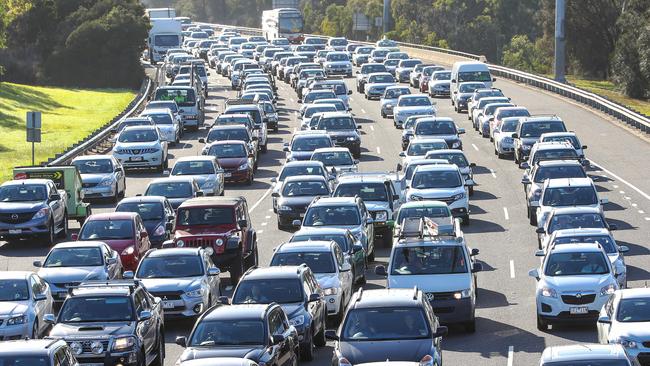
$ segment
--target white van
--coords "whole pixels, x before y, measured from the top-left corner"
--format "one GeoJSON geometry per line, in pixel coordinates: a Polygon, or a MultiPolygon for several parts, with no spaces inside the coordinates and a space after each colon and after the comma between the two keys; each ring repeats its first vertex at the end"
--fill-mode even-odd
{"type": "Polygon", "coordinates": [[[454,63],[452,69],[450,91],[452,95],[458,92],[459,83],[466,82],[483,82],[486,88],[492,88],[492,84],[496,79],[491,76],[489,68],[485,63],[477,61],[460,61],[454,63]]]}

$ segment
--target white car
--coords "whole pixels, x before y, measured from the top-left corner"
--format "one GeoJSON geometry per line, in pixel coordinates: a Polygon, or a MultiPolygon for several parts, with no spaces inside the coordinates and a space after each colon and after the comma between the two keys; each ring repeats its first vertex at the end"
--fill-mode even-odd
{"type": "Polygon", "coordinates": [[[428,115],[433,117],[437,114],[437,109],[427,95],[423,94],[409,94],[399,96],[395,106],[393,109],[393,116],[394,124],[397,128],[401,128],[408,117],[415,115],[428,115]]]}
{"type": "Polygon", "coordinates": [[[395,70],[395,76],[400,83],[405,83],[410,81],[411,72],[415,69],[416,66],[422,64],[422,61],[418,59],[406,59],[400,61],[397,66],[395,70]]]}
{"type": "Polygon", "coordinates": [[[368,79],[364,86],[364,95],[366,99],[380,99],[386,89],[387,88],[396,84],[395,78],[388,72],[379,72],[377,73],[373,73],[368,75],[368,79]]]}
{"type": "Polygon", "coordinates": [[[483,89],[487,86],[482,82],[461,82],[458,86],[458,91],[454,91],[451,95],[451,102],[454,107],[454,110],[459,113],[464,110],[468,110],[468,101],[472,96],[475,90],[479,89],[483,89]]]}
{"type": "Polygon", "coordinates": [[[347,52],[329,52],[326,56],[325,62],[323,64],[324,69],[327,76],[329,77],[333,75],[343,75],[347,77],[352,77],[352,64],[348,55],[347,52]]]}
{"type": "Polygon", "coordinates": [[[338,174],[344,172],[357,172],[358,168],[359,160],[353,158],[353,156],[349,149],[344,147],[331,147],[329,148],[321,148],[314,150],[310,160],[315,161],[319,161],[323,163],[326,168],[333,172],[333,174],[338,174]]]}
{"type": "Polygon", "coordinates": [[[540,200],[536,210],[537,226],[539,228],[543,227],[547,218],[552,210],[561,207],[583,207],[596,208],[603,212],[602,205],[608,203],[607,199],[599,199],[596,188],[591,178],[557,178],[555,179],[549,179],[545,180],[541,190],[540,200]]]}
{"type": "Polygon", "coordinates": [[[167,168],[168,160],[168,143],[162,138],[157,126],[132,126],[124,129],[119,133],[112,151],[113,156],[119,160],[123,167],[128,168],[155,168],[161,172],[167,168]]]}
{"type": "Polygon", "coordinates": [[[380,113],[383,118],[393,117],[393,110],[397,103],[398,99],[401,95],[406,95],[411,94],[410,87],[404,86],[394,85],[396,86],[391,86],[386,89],[380,100],[380,113]]]}
{"type": "Polygon", "coordinates": [[[34,339],[39,338],[49,329],[49,325],[44,320],[44,315],[52,313],[53,301],[48,284],[35,273],[24,271],[1,271],[0,276],[0,313],[0,319],[3,319],[3,323],[0,327],[0,339],[6,340],[30,338],[34,339]]]}
{"type": "Polygon", "coordinates": [[[353,292],[353,282],[351,264],[347,261],[338,245],[333,241],[296,241],[282,244],[274,249],[274,253],[269,266],[292,266],[304,263],[311,269],[324,294],[327,308],[328,315],[341,319],[353,292]]]}
{"type": "Polygon", "coordinates": [[[84,155],[74,158],[70,165],[76,166],[81,176],[82,184],[82,190],[85,199],[100,198],[108,197],[115,201],[124,196],[126,191],[126,179],[124,169],[114,156],[108,155],[84,155]]]}
{"type": "Polygon", "coordinates": [[[431,97],[440,96],[450,96],[450,89],[451,71],[449,70],[434,71],[428,82],[428,93],[431,97]]]}
{"type": "Polygon", "coordinates": [[[537,280],[536,288],[537,328],[543,331],[547,330],[548,325],[558,322],[580,322],[588,324],[595,322],[603,306],[611,295],[618,289],[615,270],[608,259],[602,247],[598,244],[583,244],[565,244],[553,246],[546,255],[539,268],[529,271],[529,275],[537,280]]]}
{"type": "Polygon", "coordinates": [[[516,131],[517,125],[519,121],[520,117],[509,117],[501,120],[494,129],[493,135],[494,153],[499,158],[505,157],[505,155],[514,154],[514,140],[512,136],[516,131]]]}
{"type": "Polygon", "coordinates": [[[568,141],[575,149],[577,154],[580,159],[584,159],[585,157],[584,150],[587,149],[587,145],[582,145],[575,132],[553,132],[551,133],[544,133],[540,136],[539,140],[540,142],[563,141],[568,141]]]}
{"type": "Polygon", "coordinates": [[[405,151],[400,152],[399,155],[402,159],[402,165],[404,166],[408,164],[410,160],[422,158],[431,150],[448,149],[449,147],[444,139],[436,138],[414,138],[409,140],[410,141],[405,151]]]}
{"type": "Polygon", "coordinates": [[[301,124],[301,130],[310,130],[310,123],[314,114],[318,113],[329,112],[337,112],[336,106],[332,104],[309,104],[305,109],[305,111],[302,117],[301,124]]]}
{"type": "Polygon", "coordinates": [[[140,117],[148,117],[152,119],[160,132],[163,140],[170,144],[177,144],[180,140],[181,130],[181,126],[173,115],[169,109],[150,109],[143,111],[140,115],[140,117]]]}
{"type": "Polygon", "coordinates": [[[650,337],[650,289],[646,288],[617,290],[608,300],[600,311],[597,323],[598,339],[601,344],[620,344],[630,358],[636,359],[641,365],[640,354],[647,355],[650,351],[650,343],[647,342],[650,337]]]}
{"type": "Polygon", "coordinates": [[[224,170],[220,167],[216,157],[212,156],[203,155],[201,156],[191,156],[179,158],[175,163],[170,174],[172,176],[184,176],[194,178],[199,186],[204,195],[213,196],[224,196],[224,170]]]}

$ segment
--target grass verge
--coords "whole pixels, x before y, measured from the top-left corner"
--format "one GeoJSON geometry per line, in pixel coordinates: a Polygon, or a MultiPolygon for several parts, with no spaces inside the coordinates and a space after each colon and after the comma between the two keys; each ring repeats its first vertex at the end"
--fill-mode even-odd
{"type": "Polygon", "coordinates": [[[646,115],[650,115],[650,100],[633,99],[625,96],[616,90],[616,86],[610,81],[594,80],[582,79],[571,76],[566,76],[569,82],[577,87],[602,96],[635,110],[646,115]]]}
{"type": "Polygon", "coordinates": [[[2,82],[0,86],[0,153],[0,183],[10,179],[13,166],[31,165],[31,143],[26,143],[25,120],[27,111],[42,111],[42,142],[35,145],[35,160],[37,164],[63,151],[68,147],[87,136],[93,131],[107,122],[122,111],[135,96],[136,92],[130,90],[108,89],[89,90],[31,86],[2,82]]]}

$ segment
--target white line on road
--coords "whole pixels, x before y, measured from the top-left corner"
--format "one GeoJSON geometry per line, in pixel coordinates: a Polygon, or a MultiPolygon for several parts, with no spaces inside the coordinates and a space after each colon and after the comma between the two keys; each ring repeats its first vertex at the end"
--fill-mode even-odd
{"type": "Polygon", "coordinates": [[[493,169],[489,169],[491,174],[493,177],[494,178],[496,179],[496,174],[494,170],[493,169]]]}
{"type": "Polygon", "coordinates": [[[257,206],[261,203],[272,190],[273,187],[269,187],[260,198],[249,210],[249,212],[250,212],[254,211],[257,206]]]}
{"type": "Polygon", "coordinates": [[[631,205],[632,207],[636,207],[639,206],[635,203],[632,203],[631,205]]]}
{"type": "Polygon", "coordinates": [[[377,147],[376,148],[377,154],[381,154],[381,151],[379,146],[377,147]]]}
{"type": "Polygon", "coordinates": [[[510,260],[510,277],[514,279],[515,277],[514,260],[510,260]]]}
{"type": "Polygon", "coordinates": [[[640,214],[644,214],[645,212],[642,210],[638,210],[639,215],[640,214]]]}
{"type": "Polygon", "coordinates": [[[644,218],[646,221],[650,221],[650,217],[646,217],[644,218]]]}
{"type": "Polygon", "coordinates": [[[642,191],[641,190],[625,180],[621,178],[612,172],[606,169],[599,164],[594,162],[595,161],[591,161],[591,164],[597,166],[608,174],[615,178],[617,180],[625,184],[634,190],[648,200],[650,200],[650,195],[649,195],[642,191]]]}
{"type": "Polygon", "coordinates": [[[625,194],[625,191],[621,190],[618,192],[621,194],[625,194]]]}
{"type": "Polygon", "coordinates": [[[370,131],[374,131],[374,126],[370,125],[369,128],[372,130],[370,131]]]}
{"type": "Polygon", "coordinates": [[[354,102],[354,99],[351,97],[349,98],[350,102],[354,102]]]}
{"type": "Polygon", "coordinates": [[[474,144],[473,143],[471,144],[473,148],[477,151],[479,151],[478,147],[474,144]]]}
{"type": "Polygon", "coordinates": [[[366,114],[366,112],[362,107],[361,112],[364,114],[366,114]]]}
{"type": "Polygon", "coordinates": [[[295,100],[292,98],[290,98],[290,101],[293,103],[295,103],[295,100]]]}
{"type": "Polygon", "coordinates": [[[508,349],[508,353],[507,366],[513,366],[514,346],[509,346],[508,349]]]}
{"type": "Polygon", "coordinates": [[[271,208],[267,210],[270,212],[273,212],[273,209],[271,208]]]}
{"type": "Polygon", "coordinates": [[[613,188],[617,189],[619,186],[617,185],[613,185],[613,188]]]}
{"type": "Polygon", "coordinates": [[[268,215],[264,217],[266,218],[264,219],[269,219],[272,217],[268,215]]]}
{"type": "Polygon", "coordinates": [[[263,230],[257,230],[257,232],[256,230],[257,234],[261,234],[265,231],[263,230]]]}
{"type": "Polygon", "coordinates": [[[265,226],[269,223],[266,222],[264,222],[260,224],[262,225],[260,226],[265,226]]]}
{"type": "Polygon", "coordinates": [[[506,220],[509,220],[509,214],[507,208],[508,207],[503,207],[504,215],[506,220]]]}

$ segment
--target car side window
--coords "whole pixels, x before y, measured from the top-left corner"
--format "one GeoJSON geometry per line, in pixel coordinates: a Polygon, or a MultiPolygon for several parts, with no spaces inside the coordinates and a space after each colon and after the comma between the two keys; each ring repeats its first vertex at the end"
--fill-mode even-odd
{"type": "Polygon", "coordinates": [[[611,318],[613,315],[613,304],[615,299],[615,295],[612,295],[607,301],[605,305],[604,305],[607,316],[609,316],[611,320],[611,318]]]}
{"type": "Polygon", "coordinates": [[[32,296],[35,296],[36,294],[40,294],[42,291],[34,276],[30,276],[29,281],[32,292],[32,296]]]}
{"type": "Polygon", "coordinates": [[[67,355],[64,347],[60,347],[56,352],[54,358],[54,365],[57,366],[72,366],[72,363],[68,353],[67,355]]]}
{"type": "Polygon", "coordinates": [[[335,245],[334,250],[334,254],[339,270],[341,270],[344,263],[344,258],[342,253],[339,247],[335,245]]]}
{"type": "Polygon", "coordinates": [[[275,309],[276,310],[273,310],[269,316],[269,329],[271,330],[271,334],[274,335],[282,334],[284,333],[284,329],[282,319],[280,315],[281,314],[279,310],[275,309]]]}
{"type": "Polygon", "coordinates": [[[142,311],[147,310],[146,302],[144,294],[142,290],[140,290],[135,293],[134,298],[134,302],[136,311],[136,315],[139,315],[142,311]]]}

